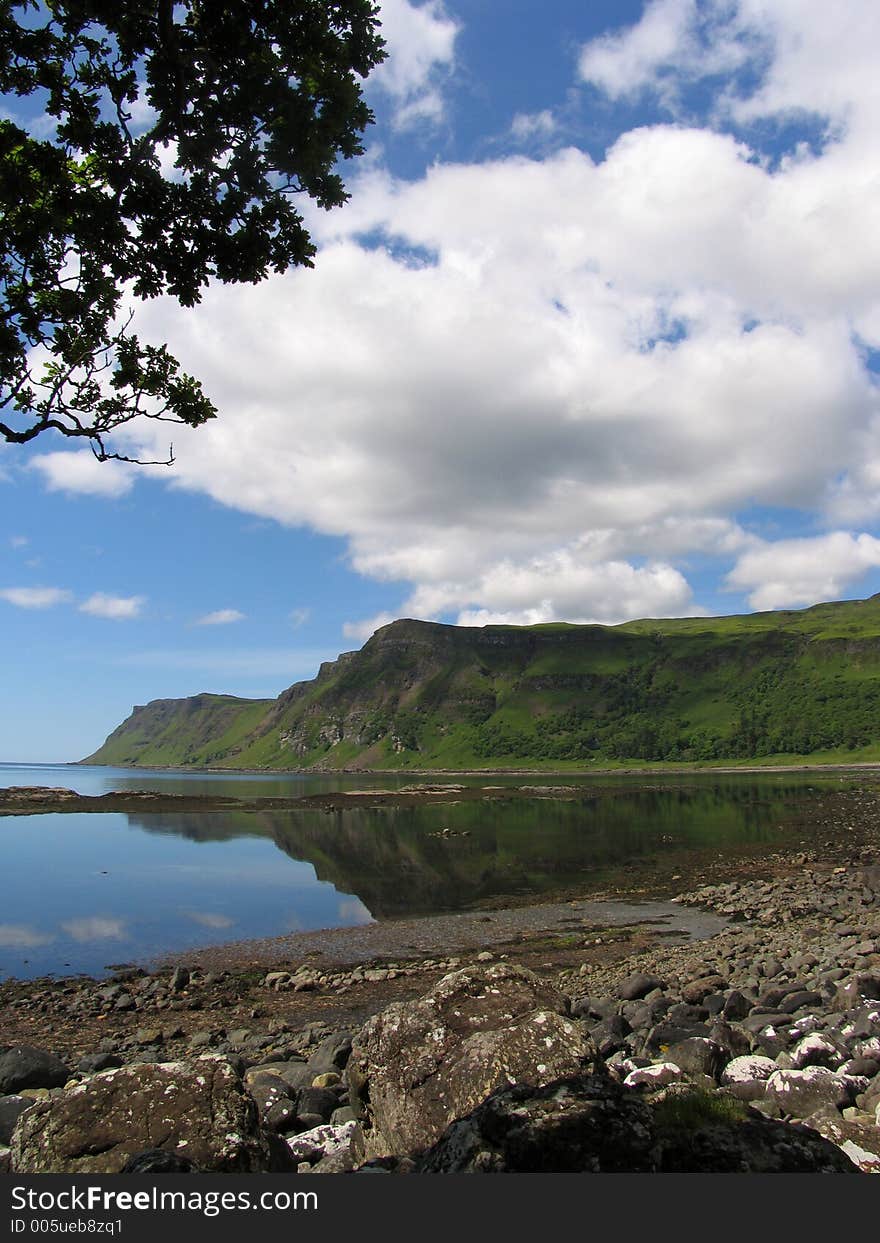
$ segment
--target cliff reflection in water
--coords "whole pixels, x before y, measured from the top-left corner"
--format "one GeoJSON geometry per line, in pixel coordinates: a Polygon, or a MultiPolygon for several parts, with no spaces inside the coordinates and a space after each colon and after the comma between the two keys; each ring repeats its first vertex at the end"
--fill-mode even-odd
{"type": "Polygon", "coordinates": [[[573,801],[529,797],[494,802],[490,799],[439,805],[352,807],[339,810],[142,814],[128,816],[129,824],[152,833],[173,834],[195,841],[215,842],[249,835],[269,838],[290,858],[312,864],[319,880],[330,882],[338,891],[357,895],[377,919],[459,909],[487,900],[525,894],[542,895],[577,887],[584,892],[612,883],[634,867],[649,868],[660,856],[697,858],[702,852],[735,849],[745,844],[778,843],[784,835],[781,824],[794,802],[812,792],[807,785],[739,781],[708,786],[592,791],[573,801]]]}

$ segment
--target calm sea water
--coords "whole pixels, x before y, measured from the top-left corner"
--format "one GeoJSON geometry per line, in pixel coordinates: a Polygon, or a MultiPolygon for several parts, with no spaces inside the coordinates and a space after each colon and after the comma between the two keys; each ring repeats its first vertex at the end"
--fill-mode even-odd
{"type": "MultiPolygon", "coordinates": [[[[31,977],[48,973],[101,972],[109,966],[212,943],[369,922],[373,919],[460,909],[489,900],[595,890],[620,874],[663,857],[698,859],[702,853],[777,842],[791,810],[820,789],[839,788],[839,781],[776,775],[758,778],[746,776],[676,779],[570,779],[582,796],[567,802],[542,799],[324,811],[73,813],[0,818],[0,976],[31,977]]],[[[269,796],[412,784],[413,776],[371,778],[320,774],[197,774],[55,765],[0,765],[0,785],[62,785],[88,795],[124,790],[269,796]]]]}

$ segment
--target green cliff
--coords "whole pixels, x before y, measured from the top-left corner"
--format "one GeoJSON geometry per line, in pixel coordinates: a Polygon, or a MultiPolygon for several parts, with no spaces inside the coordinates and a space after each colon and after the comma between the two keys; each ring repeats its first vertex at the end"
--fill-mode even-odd
{"type": "Polygon", "coordinates": [[[85,762],[95,764],[285,769],[578,768],[632,764],[814,759],[849,761],[880,758],[880,596],[868,600],[823,604],[809,609],[728,617],[644,620],[613,627],[558,624],[530,627],[464,628],[410,620],[397,621],[377,631],[362,649],[322,665],[316,679],[291,686],[275,700],[247,700],[219,695],[156,701],[136,709],[85,762]]]}

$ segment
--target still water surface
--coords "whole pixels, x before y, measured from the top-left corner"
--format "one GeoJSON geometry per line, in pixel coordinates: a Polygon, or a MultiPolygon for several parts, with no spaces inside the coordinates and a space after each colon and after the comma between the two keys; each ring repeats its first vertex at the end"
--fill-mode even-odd
{"type": "MultiPolygon", "coordinates": [[[[213,943],[365,923],[377,919],[467,908],[484,902],[555,895],[575,888],[584,895],[661,856],[690,859],[751,844],[780,844],[793,808],[819,790],[840,787],[840,779],[778,775],[705,775],[671,778],[569,778],[581,795],[570,802],[539,799],[400,807],[244,812],[55,813],[0,818],[0,977],[102,971],[108,966],[213,943]]],[[[54,765],[0,765],[0,785],[66,786],[84,794],[140,790],[247,797],[297,795],[351,788],[392,788],[419,780],[411,775],[373,777],[326,774],[198,774],[54,765]]],[[[560,783],[558,778],[492,778],[471,778],[474,784],[560,783]]]]}

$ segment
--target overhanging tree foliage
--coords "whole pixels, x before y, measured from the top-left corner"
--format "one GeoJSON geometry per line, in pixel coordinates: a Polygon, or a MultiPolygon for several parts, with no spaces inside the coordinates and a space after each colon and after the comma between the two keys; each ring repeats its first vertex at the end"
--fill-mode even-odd
{"type": "Polygon", "coordinates": [[[295,265],[311,266],[315,251],[296,203],[303,194],[328,209],[347,200],[336,162],[362,153],[361,135],[373,118],[361,95],[361,81],[384,57],[375,7],[371,0],[0,0],[0,91],[8,118],[0,122],[0,431],[7,442],[23,444],[50,430],[87,441],[99,459],[126,456],[106,448],[105,437],[138,416],[199,426],[217,413],[196,379],[183,373],[168,348],[142,344],[131,330],[130,301],[170,294],[186,307],[196,304],[209,280],[255,283],[295,265]]]}

